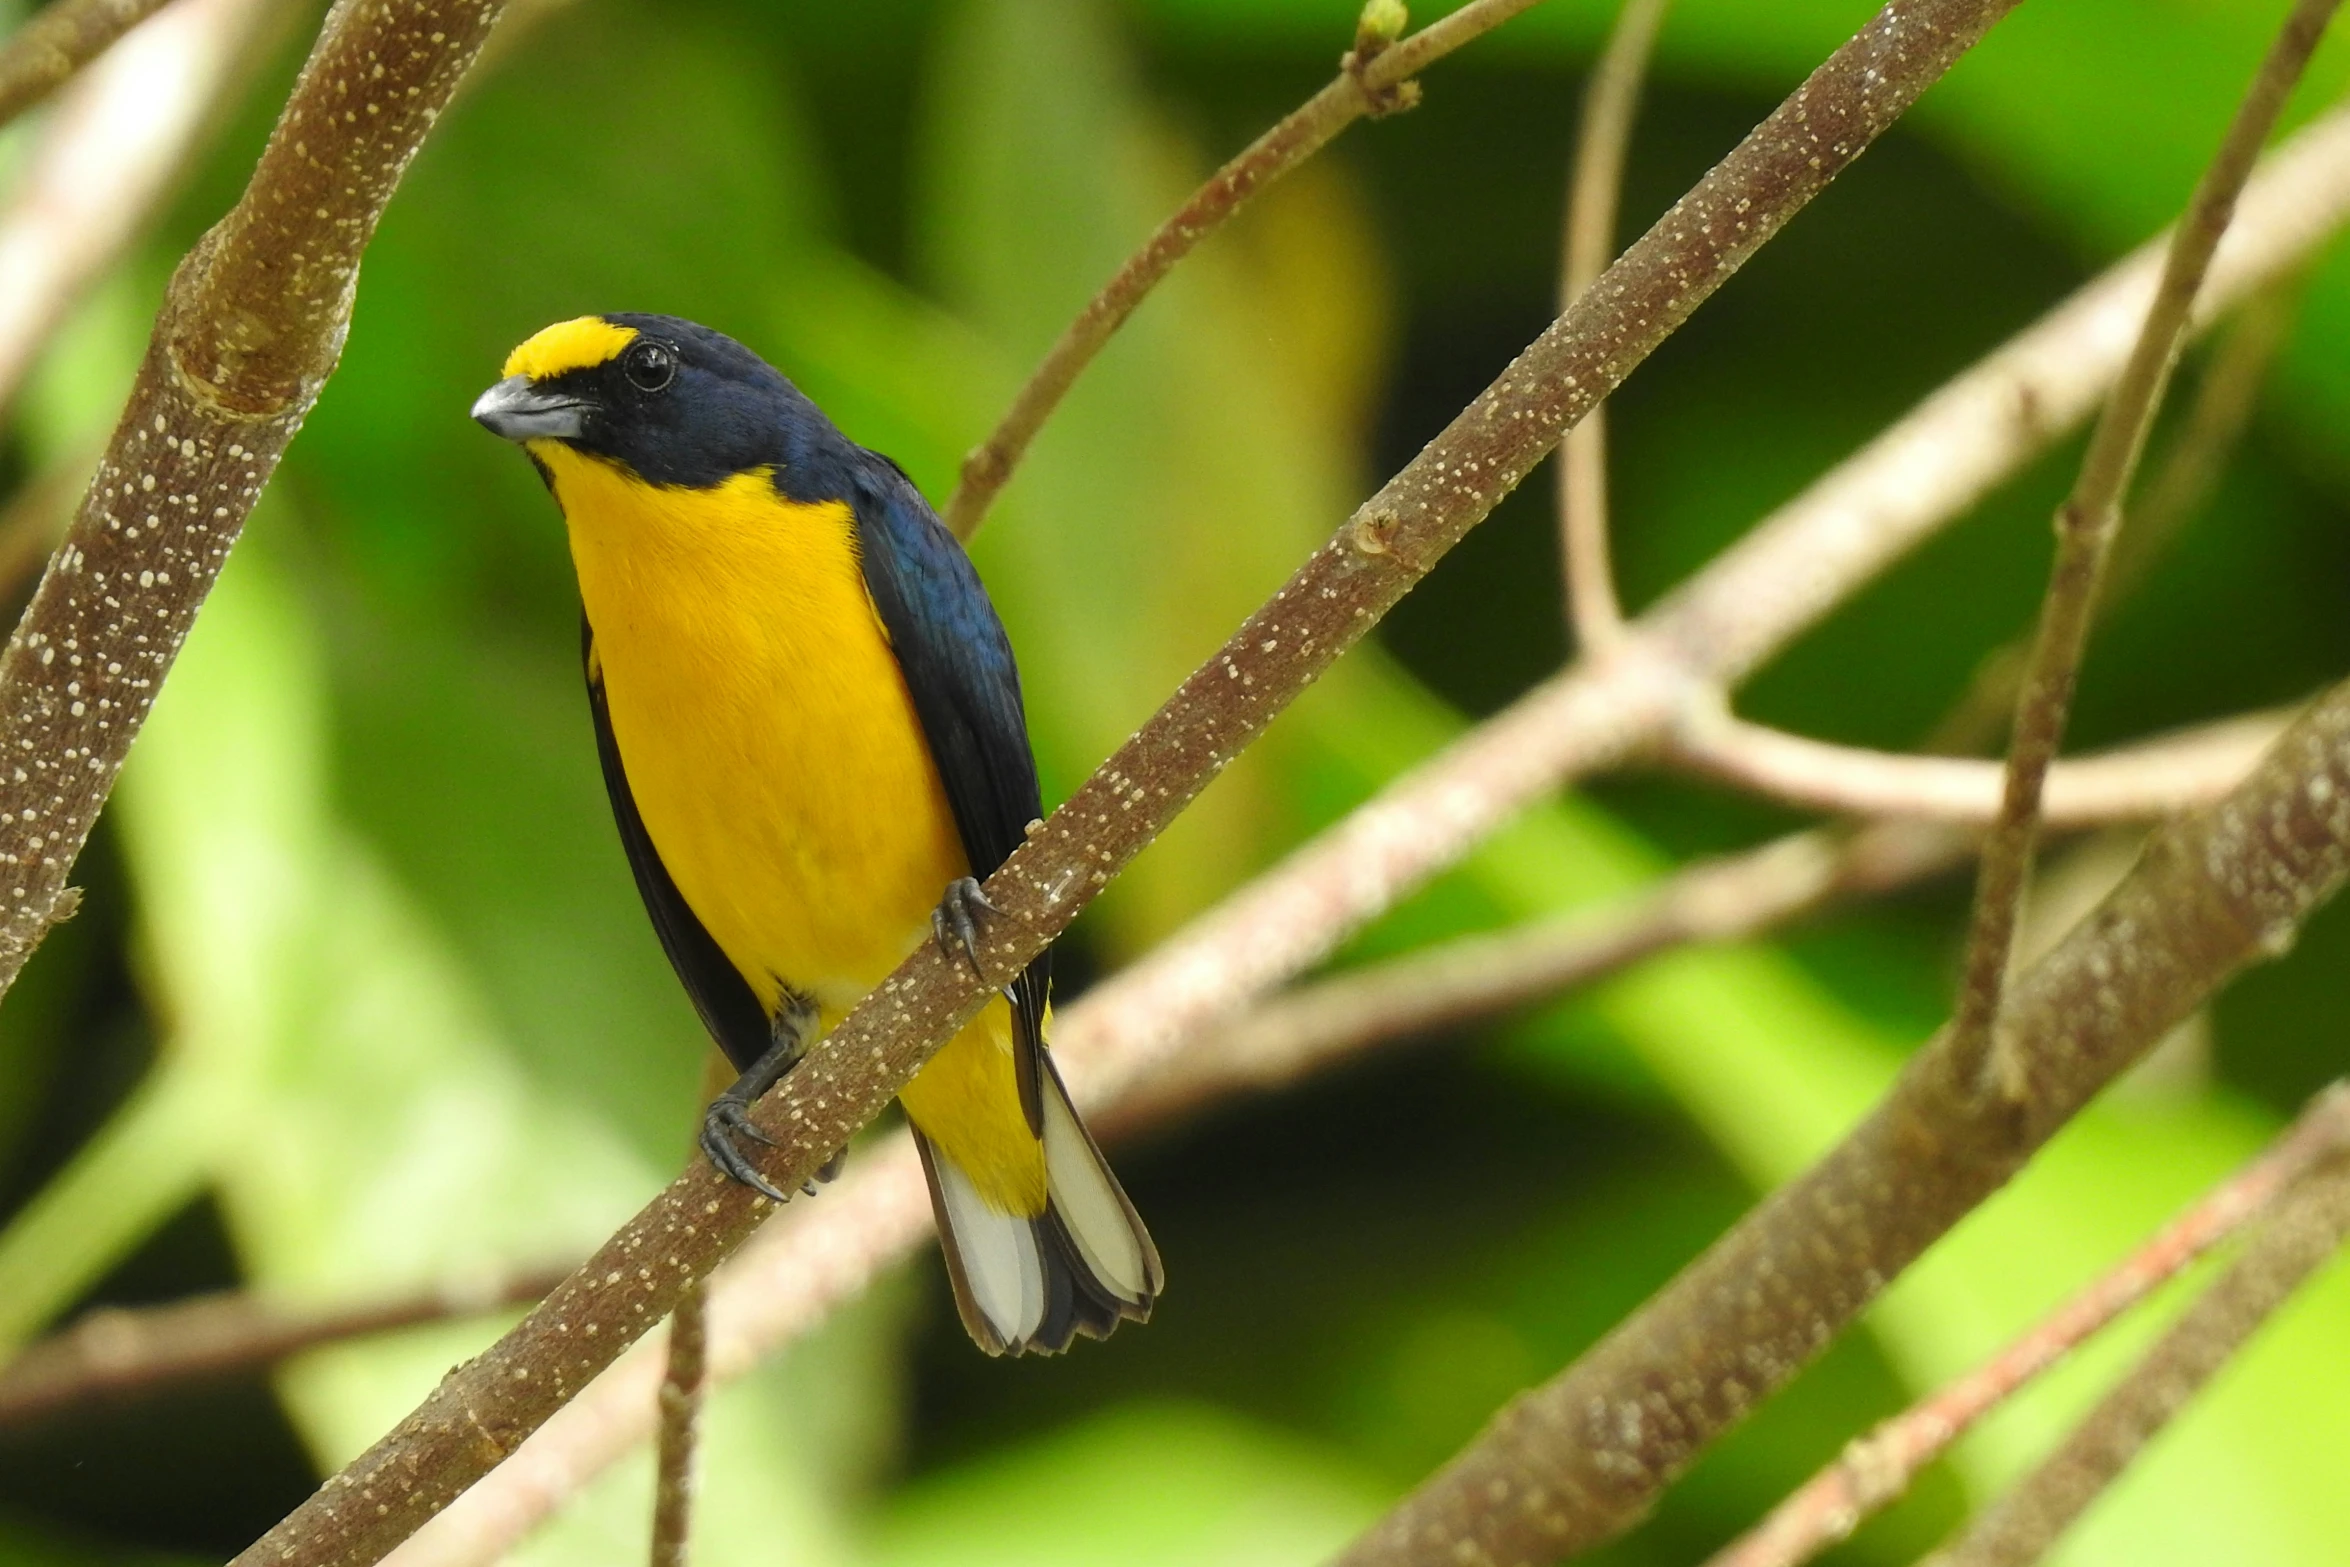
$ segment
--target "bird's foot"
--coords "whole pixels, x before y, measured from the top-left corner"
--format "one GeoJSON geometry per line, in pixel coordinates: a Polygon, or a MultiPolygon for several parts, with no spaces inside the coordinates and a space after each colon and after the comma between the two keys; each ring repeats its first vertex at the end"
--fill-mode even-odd
{"type": "Polygon", "coordinates": [[[951,959],[959,949],[976,973],[984,974],[977,949],[983,919],[999,912],[976,878],[966,876],[950,882],[932,917],[934,935],[941,952],[951,959]]]}
{"type": "Polygon", "coordinates": [[[698,1144],[705,1155],[725,1176],[762,1194],[779,1205],[790,1199],[760,1172],[737,1140],[744,1139],[771,1147],[777,1142],[749,1119],[749,1102],[731,1091],[720,1096],[707,1107],[698,1144]]]}

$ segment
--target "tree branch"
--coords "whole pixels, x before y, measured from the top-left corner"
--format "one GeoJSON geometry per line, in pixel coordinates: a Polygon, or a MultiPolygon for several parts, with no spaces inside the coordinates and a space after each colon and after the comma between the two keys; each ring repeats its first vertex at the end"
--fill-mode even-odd
{"type": "Polygon", "coordinates": [[[2246,93],[2173,238],[2160,283],[2127,363],[2095,428],[2075,486],[2057,514],[2057,549],[2032,650],[2027,659],[2009,748],[2003,798],[1984,846],[1953,1027],[1956,1048],[1963,1057],[1986,1052],[1987,1088],[2020,1102],[2030,1091],[2022,1060],[1990,1049],[2040,825],[2043,785],[2064,733],[2107,554],[2121,525],[2123,502],[2189,326],[2192,305],[2265,142],[2340,0],[2298,0],[2246,93]]]}
{"type": "Polygon", "coordinates": [[[1758,1526],[1710,1559],[1706,1567],[1794,1567],[1851,1534],[1862,1520],[1904,1493],[1913,1479],[1980,1420],[2208,1251],[2263,1214],[2297,1181],[2350,1147],[2350,1088],[2338,1083],[2321,1093],[2264,1152],[2177,1216],[2127,1259],[1978,1368],[1851,1443],[1840,1458],[1784,1501],[1758,1526]]]}
{"type": "MultiPolygon", "coordinates": [[[[2294,271],[2263,287],[2247,304],[2238,323],[2223,338],[2198,381],[2195,396],[2176,441],[2130,513],[2129,526],[2116,541],[2093,613],[2100,616],[2132,590],[2209,498],[2251,418],[2268,372],[2290,333],[2304,279],[2294,271]]],[[[1989,748],[2007,731],[2017,704],[2030,642],[2022,637],[1998,647],[1981,660],[1965,692],[1923,747],[1932,752],[1966,754],[1989,748]]],[[[2257,190],[2249,190],[2237,223],[2246,221],[2257,190]]]]}
{"type": "Polygon", "coordinates": [[[685,1289],[671,1313],[664,1353],[664,1372],[658,1396],[656,1452],[656,1487],[649,1559],[652,1567],[686,1567],[689,1562],[698,1428],[707,1380],[708,1280],[697,1280],[685,1289]]]}
{"type": "MultiPolygon", "coordinates": [[[[1624,168],[1643,77],[1668,0],[1625,0],[1586,91],[1566,219],[1560,306],[1564,311],[1598,277],[1612,257],[1624,168]]],[[[1556,471],[1562,565],[1569,624],[1578,650],[1587,655],[1603,652],[1622,631],[1623,615],[1615,593],[1610,557],[1606,473],[1605,404],[1594,407],[1563,441],[1556,471]]]]}
{"type": "MultiPolygon", "coordinates": [[[[1856,816],[1894,816],[1987,826],[2001,809],[2003,769],[1996,763],[1965,758],[1878,752],[1823,742],[1739,720],[1718,705],[1693,708],[1668,741],[1666,756],[1678,765],[1780,803],[1856,816]]],[[[2058,763],[2048,772],[2042,816],[2049,827],[2072,828],[2160,818],[2214,799],[2238,782],[2284,727],[2288,715],[2261,712],[2221,721],[2096,755],[2058,763]]]]}
{"type": "MultiPolygon", "coordinates": [[[[952,961],[925,943],[818,1044],[753,1114],[777,1144],[760,1163],[774,1185],[795,1189],[891,1099],[932,1050],[1062,929],[1269,721],[1356,640],[1554,446],[1560,436],[1858,154],[2009,7],[2012,0],[1894,0],[1694,188],[1325,546],[987,881],[993,916],[972,962],[952,961]]],[[[376,1561],[491,1466],[673,1306],[685,1287],[739,1243],[765,1214],[764,1201],[697,1162],[497,1345],[455,1372],[410,1416],[239,1559],[246,1566],[376,1561]]]]}
{"type": "Polygon", "coordinates": [[[333,367],[343,342],[360,256],[398,180],[498,14],[499,0],[345,0],[333,10],[241,201],[180,264],[128,403],[70,531],[0,659],[0,752],[19,760],[0,786],[0,983],[4,991],[52,922],[66,878],[168,668],[246,515],[333,367]]]}
{"type": "Polygon", "coordinates": [[[55,1412],[102,1400],[135,1398],[162,1388],[260,1368],[322,1345],[458,1316],[479,1314],[539,1299],[568,1271],[530,1269],[501,1280],[460,1281],[407,1296],[335,1306],[299,1306],[274,1303],[245,1292],[231,1292],[151,1307],[96,1310],[0,1367],[0,1429],[29,1424],[55,1412]]]}
{"type": "Polygon", "coordinates": [[[1929,1567],[2026,1567],[2040,1558],[2288,1298],[2335,1255],[2350,1232],[2350,1163],[2337,1151],[2281,1195],[2240,1256],[2051,1456],[1983,1513],[1954,1546],[1929,1558],[1929,1567]]]}
{"type": "MultiPolygon", "coordinates": [[[[1204,238],[1234,216],[1258,191],[1305,161],[1358,119],[1407,109],[1418,101],[1417,74],[1442,57],[1532,7],[1538,0],[1473,0],[1411,36],[1399,39],[1380,22],[1388,9],[1370,0],[1355,42],[1333,80],[1222,167],[1137,250],[1064,331],[987,438],[964,458],[957,488],[940,513],[952,531],[965,540],[975,533],[1035,437],[1085,368],[1156,285],[1204,238]]],[[[1403,7],[1395,4],[1391,14],[1400,29],[1403,7]]]]}
{"type": "Polygon", "coordinates": [[[2034,1097],[2022,1106],[1976,1092],[1976,1070],[1946,1029],[1916,1056],[1878,1107],[1816,1166],[1776,1192],[1568,1370],[1505,1406],[1481,1435],[1340,1559],[1350,1567],[1461,1562],[1532,1565],[1589,1548],[1627,1529],[1705,1446],[1793,1376],[1935,1240],[2003,1183],[2103,1085],[2244,966],[2284,950],[2301,922],[2350,878],[2350,684],[2324,696],[2226,799],[2157,833],[2123,884],[2019,981],[1998,1023],[2009,1047],[2033,1062],[2034,1097]]]}
{"type": "MultiPolygon", "coordinates": [[[[93,282],[121,256],[173,186],[200,133],[212,117],[266,19],[289,8],[280,0],[183,0],[133,30],[69,90],[45,125],[0,217],[0,409],[9,405],[52,335],[93,282]]],[[[141,6],[83,7],[78,0],[60,0],[24,26],[19,39],[66,13],[95,8],[114,16],[141,6]]],[[[0,104],[6,99],[6,64],[0,59],[0,104]]]]}
{"type": "MultiPolygon", "coordinates": [[[[2036,454],[2087,413],[2118,371],[2161,264],[2159,242],[2126,258],[2039,323],[1940,390],[1908,417],[1788,505],[1642,623],[1649,634],[1735,679],[2036,454]]],[[[1354,822],[1374,849],[1357,867],[1375,885],[1355,902],[1345,881],[1303,875],[1297,859],[1261,883],[1302,926],[1234,920],[1234,904],[1194,929],[1201,963],[1171,969],[1158,954],[1091,992],[1061,1015],[1054,1048],[1074,1091],[1107,1126],[1119,1122],[1121,1098],[1180,1078],[1202,1027],[1322,955],[1340,934],[1445,862],[1420,813],[1440,801],[1454,814],[1495,813],[1464,828],[1454,853],[1508,814],[1513,801],[1479,801],[1440,762],[1424,790],[1392,789],[1354,822]],[[1251,964],[1267,940],[1285,948],[1261,967],[1251,964]]],[[[894,1137],[864,1151],[818,1205],[782,1215],[728,1263],[716,1280],[710,1356],[713,1380],[723,1383],[806,1330],[930,1236],[928,1201],[909,1145],[894,1137]]],[[[399,1567],[450,1567],[495,1561],[590,1479],[646,1438],[660,1375],[658,1354],[644,1347],[606,1373],[395,1554],[399,1567]]],[[[2199,305],[2204,320],[2306,260],[2350,214],[2350,112],[2317,120],[2262,162],[2199,305]]],[[[1943,830],[1895,824],[1859,835],[1851,885],[1860,892],[1955,861],[1966,846],[1943,830]],[[1924,846],[1874,848],[1878,831],[1930,838],[1924,846]],[[1887,870],[1880,882],[1863,869],[1880,852],[1887,870]]],[[[1818,895],[1818,880],[1790,879],[1787,866],[1831,861],[1827,834],[1756,874],[1750,896],[1796,914],[1818,895]]],[[[1539,787],[1603,758],[1569,752],[1539,787]]],[[[1576,689],[1597,676],[1583,668],[1548,687],[1576,689]]]]}
{"type": "Polygon", "coordinates": [[[163,0],[56,0],[20,26],[0,47],[0,124],[7,123],[49,95],[105,49],[167,3],[163,0]]]}
{"type": "MultiPolygon", "coordinates": [[[[1459,858],[1522,809],[1575,778],[1605,769],[1661,742],[1696,701],[1712,702],[1952,517],[1959,515],[2087,415],[2117,375],[2151,300],[2167,240],[2139,249],[2036,324],[1945,385],[1907,416],[1770,516],[1632,626],[1609,658],[1580,660],[1463,737],[1059,1015],[1055,1050],[1066,1059],[1098,1048],[1110,1063],[1101,1090],[1110,1097],[1162,1068],[1193,1036],[1325,958],[1350,934],[1459,858]]],[[[2262,164],[2198,304],[2201,321],[2306,261],[2350,214],[2350,109],[2320,118],[2262,164]]]]}

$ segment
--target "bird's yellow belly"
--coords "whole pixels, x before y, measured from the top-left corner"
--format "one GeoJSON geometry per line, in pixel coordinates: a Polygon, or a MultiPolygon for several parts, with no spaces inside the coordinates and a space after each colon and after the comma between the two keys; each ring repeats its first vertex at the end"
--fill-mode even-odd
{"type": "Polygon", "coordinates": [[[665,491],[604,476],[600,465],[573,457],[556,470],[613,730],[633,797],[663,864],[706,929],[773,1012],[786,990],[810,996],[834,1016],[886,975],[928,931],[930,914],[947,883],[968,867],[909,693],[864,588],[845,506],[793,506],[778,499],[764,475],[745,475],[712,492],[665,491]]]}

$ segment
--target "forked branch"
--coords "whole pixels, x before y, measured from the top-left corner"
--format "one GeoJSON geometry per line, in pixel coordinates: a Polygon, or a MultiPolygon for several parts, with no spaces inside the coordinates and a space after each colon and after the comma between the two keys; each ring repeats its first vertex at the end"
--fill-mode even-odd
{"type": "Polygon", "coordinates": [[[2031,1092],[2022,1059],[1991,1047],[2038,833],[2044,781],[2061,743],[2107,557],[2121,525],[2123,502],[2189,327],[2192,308],[2256,160],[2340,0],[2298,0],[2230,124],[2218,154],[2198,184],[2172,241],[2155,297],[2119,380],[2090,438],[2079,476],[2057,515],[2057,548],[2037,630],[2022,678],[2001,805],[1984,847],[1953,1027],[1961,1055],[1986,1054],[1987,1088],[2018,1103],[2031,1092]]]}

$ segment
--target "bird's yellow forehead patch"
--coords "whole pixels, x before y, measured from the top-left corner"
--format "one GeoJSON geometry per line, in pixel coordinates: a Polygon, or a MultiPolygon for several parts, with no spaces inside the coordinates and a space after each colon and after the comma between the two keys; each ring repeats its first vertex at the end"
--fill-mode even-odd
{"type": "Polygon", "coordinates": [[[547,326],[515,349],[508,357],[500,374],[506,377],[521,375],[535,381],[607,363],[639,335],[635,328],[617,325],[592,314],[547,326]]]}

